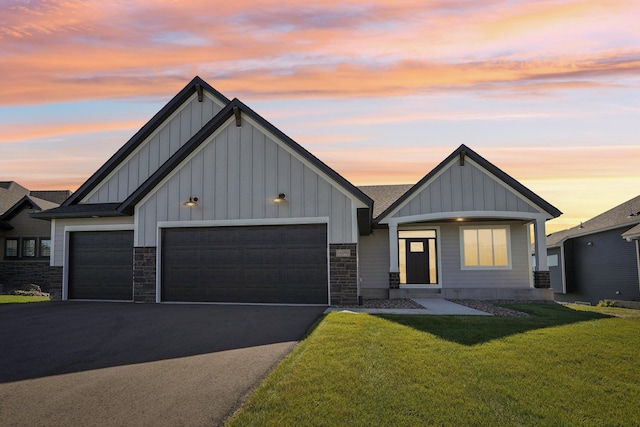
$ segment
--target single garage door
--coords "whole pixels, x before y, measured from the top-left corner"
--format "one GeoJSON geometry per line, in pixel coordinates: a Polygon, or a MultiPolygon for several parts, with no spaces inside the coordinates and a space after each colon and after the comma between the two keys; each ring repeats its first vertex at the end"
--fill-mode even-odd
{"type": "Polygon", "coordinates": [[[85,231],[69,233],[69,271],[68,280],[69,298],[74,299],[121,300],[133,300],[133,231],[85,231]]]}
{"type": "Polygon", "coordinates": [[[199,228],[165,228],[162,233],[162,301],[258,303],[323,304],[328,303],[327,236],[326,224],[199,228]]]}

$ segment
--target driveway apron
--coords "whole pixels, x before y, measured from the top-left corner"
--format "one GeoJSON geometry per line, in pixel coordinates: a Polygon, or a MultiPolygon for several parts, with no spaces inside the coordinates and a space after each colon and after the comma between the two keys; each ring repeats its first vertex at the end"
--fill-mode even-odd
{"type": "Polygon", "coordinates": [[[3,425],[51,426],[98,425],[221,425],[271,369],[290,352],[326,307],[206,305],[180,305],[82,302],[0,305],[0,417],[3,425]]]}

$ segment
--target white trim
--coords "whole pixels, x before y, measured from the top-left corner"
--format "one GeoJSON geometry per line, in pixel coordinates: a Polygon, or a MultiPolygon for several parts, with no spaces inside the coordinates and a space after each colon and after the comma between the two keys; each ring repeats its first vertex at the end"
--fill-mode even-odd
{"type": "Polygon", "coordinates": [[[351,224],[352,232],[351,241],[357,243],[358,241],[359,233],[358,220],[357,209],[358,209],[355,205],[355,203],[351,203],[351,224]]]}
{"type": "MultiPolygon", "coordinates": [[[[296,218],[275,218],[253,219],[241,219],[219,220],[203,220],[181,221],[160,221],[156,224],[158,228],[178,228],[201,227],[214,227],[237,226],[273,225],[311,224],[329,224],[330,217],[298,217],[296,218]]],[[[327,235],[329,234],[329,230],[327,230],[327,235]]]]}
{"type": "MultiPolygon", "coordinates": [[[[532,259],[537,258],[537,254],[534,253],[532,258],[531,253],[531,224],[532,223],[528,223],[524,225],[526,231],[526,235],[527,253],[529,254],[528,259],[528,271],[530,272],[529,277],[529,288],[535,288],[534,273],[534,268],[532,259]]],[[[537,266],[537,260],[536,263],[537,266]]]]}
{"type": "MultiPolygon", "coordinates": [[[[403,225],[399,226],[395,244],[397,253],[399,251],[399,232],[404,231],[427,231],[432,230],[436,232],[436,252],[437,274],[438,283],[433,284],[404,284],[400,283],[400,288],[406,287],[411,288],[422,287],[436,289],[441,289],[443,284],[442,270],[441,243],[442,238],[440,226],[428,224],[416,225],[413,224],[409,225],[403,225]]],[[[399,271],[399,261],[398,259],[398,273],[399,271]]]]}
{"type": "Polygon", "coordinates": [[[467,222],[485,219],[492,219],[496,218],[512,220],[547,220],[545,216],[539,214],[513,211],[455,211],[453,212],[443,212],[417,215],[393,218],[384,223],[389,225],[394,224],[399,225],[399,224],[423,222],[463,218],[461,224],[467,222]]]}
{"type": "Polygon", "coordinates": [[[49,265],[51,266],[55,266],[55,233],[56,229],[55,224],[55,219],[51,219],[50,230],[50,246],[51,244],[50,251],[50,261],[49,265]]]}
{"type": "Polygon", "coordinates": [[[279,303],[245,303],[223,302],[192,302],[168,301],[166,302],[161,302],[161,304],[174,305],[214,305],[237,306],[271,306],[294,307],[325,307],[327,304],[301,304],[279,303]]]}
{"type": "MultiPolygon", "coordinates": [[[[471,159],[466,156],[466,161],[476,167],[486,175],[490,177],[496,182],[524,202],[538,211],[538,213],[516,211],[519,215],[527,214],[525,218],[532,219],[541,214],[546,219],[552,219],[552,216],[531,200],[527,198],[505,182],[471,159]]],[[[437,173],[415,191],[413,195],[398,206],[382,219],[378,222],[381,224],[387,224],[398,218],[393,218],[397,213],[413,200],[426,188],[443,173],[450,168],[455,163],[459,161],[457,156],[437,173]]],[[[470,216],[468,212],[479,212],[477,211],[459,211],[460,216],[470,216]]],[[[446,215],[448,212],[436,212],[438,213],[426,214],[427,215],[446,215]]],[[[400,217],[405,219],[410,217],[400,217]]]]}
{"type": "Polygon", "coordinates": [[[560,258],[559,262],[561,269],[562,289],[562,293],[565,294],[567,293],[566,277],[565,264],[565,254],[564,243],[560,248],[560,258]]]}
{"type": "MultiPolygon", "coordinates": [[[[330,282],[331,278],[330,269],[330,242],[329,238],[330,230],[329,217],[300,217],[298,218],[277,218],[255,219],[213,220],[173,221],[162,221],[157,223],[156,256],[156,303],[165,303],[161,300],[162,266],[162,229],[169,228],[223,227],[238,226],[295,225],[304,224],[326,224],[326,243],[327,281],[328,305],[331,305],[331,291],[330,282]]],[[[236,303],[239,305],[281,305],[279,304],[254,304],[236,303]]],[[[218,303],[221,304],[237,304],[235,303],[218,303]]]]}
{"type": "Polygon", "coordinates": [[[497,224],[495,225],[479,225],[461,226],[459,227],[460,257],[460,266],[461,270],[466,271],[473,270],[477,271],[494,270],[512,270],[512,249],[510,228],[510,224],[497,224]],[[506,229],[507,259],[507,266],[465,266],[464,248],[465,244],[464,239],[464,230],[479,230],[481,229],[487,229],[491,230],[500,229],[506,229]]]}
{"type": "MultiPolygon", "coordinates": [[[[92,225],[86,224],[88,225],[72,225],[64,226],[63,230],[64,240],[65,241],[63,255],[63,275],[62,296],[62,300],[68,300],[68,290],[69,282],[68,284],[69,266],[69,238],[71,232],[84,231],[134,231],[134,224],[114,224],[92,225]]],[[[131,301],[133,301],[133,281],[132,284],[132,297],[131,301]]]]}

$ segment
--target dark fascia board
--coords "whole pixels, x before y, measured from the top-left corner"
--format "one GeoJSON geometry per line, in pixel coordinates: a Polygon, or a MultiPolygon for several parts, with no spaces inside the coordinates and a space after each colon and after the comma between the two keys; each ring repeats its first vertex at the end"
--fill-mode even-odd
{"type": "Polygon", "coordinates": [[[180,163],[231,117],[234,115],[234,107],[239,102],[235,99],[230,102],[208,122],[189,140],[181,147],[140,186],[125,200],[118,206],[117,210],[123,214],[132,215],[136,204],[141,200],[172,171],[180,163]]]}
{"type": "Polygon", "coordinates": [[[70,197],[66,199],[62,206],[67,206],[76,204],[100,183],[104,179],[159,126],[172,114],[191,96],[196,92],[196,85],[198,84],[219,99],[223,103],[228,104],[230,100],[216,90],[198,76],[196,76],[148,122],[99,169],[74,193],[70,197]]]}
{"type": "Polygon", "coordinates": [[[62,218],[84,218],[107,217],[127,216],[118,210],[119,203],[102,203],[100,204],[79,204],[68,206],[62,206],[40,212],[30,214],[31,219],[32,218],[47,220],[62,218]]]}
{"type": "Polygon", "coordinates": [[[450,163],[451,161],[462,153],[477,163],[492,174],[541,208],[555,218],[561,216],[562,212],[523,185],[493,164],[465,145],[463,144],[425,176],[397,200],[375,219],[376,223],[386,216],[402,203],[413,196],[421,187],[450,163]]]}
{"type": "MultiPolygon", "coordinates": [[[[235,98],[215,116],[150,177],[117,208],[119,212],[129,215],[133,214],[135,206],[181,162],[208,138],[215,131],[234,115],[234,107],[246,114],[286,144],[340,184],[347,190],[368,206],[369,224],[371,220],[373,201],[361,191],[306,150],[236,98],[235,98]]],[[[371,232],[369,226],[367,232],[371,232]]]]}
{"type": "Polygon", "coordinates": [[[4,213],[0,216],[0,220],[7,221],[11,220],[16,214],[27,206],[28,206],[28,209],[36,209],[40,210],[43,209],[28,196],[25,196],[17,202],[10,208],[4,213]]]}

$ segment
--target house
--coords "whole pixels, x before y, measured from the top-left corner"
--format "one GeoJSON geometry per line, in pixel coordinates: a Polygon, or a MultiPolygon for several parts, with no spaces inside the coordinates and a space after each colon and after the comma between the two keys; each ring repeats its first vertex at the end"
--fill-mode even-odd
{"type": "Polygon", "coordinates": [[[551,234],[547,238],[548,261],[552,286],[557,300],[571,302],[578,301],[596,304],[601,300],[640,300],[640,195],[570,229],[551,234]]]}
{"type": "Polygon", "coordinates": [[[356,187],[237,99],[231,101],[197,76],[59,207],[32,216],[51,221],[53,239],[51,265],[60,272],[54,299],[89,299],[158,302],[203,302],[304,304],[355,304],[359,298],[389,298],[423,291],[435,296],[500,298],[521,297],[551,298],[545,255],[533,277],[528,254],[529,226],[533,223],[537,236],[545,236],[545,221],[560,215],[559,211],[463,144],[414,186],[356,187]]]}
{"type": "Polygon", "coordinates": [[[48,191],[31,191],[13,181],[0,181],[0,246],[3,252],[0,262],[0,290],[6,291],[27,284],[37,284],[46,292],[52,279],[49,266],[51,242],[50,235],[51,231],[50,224],[29,217],[30,214],[59,206],[70,194],[69,190],[61,191],[56,190],[48,191]]]}

